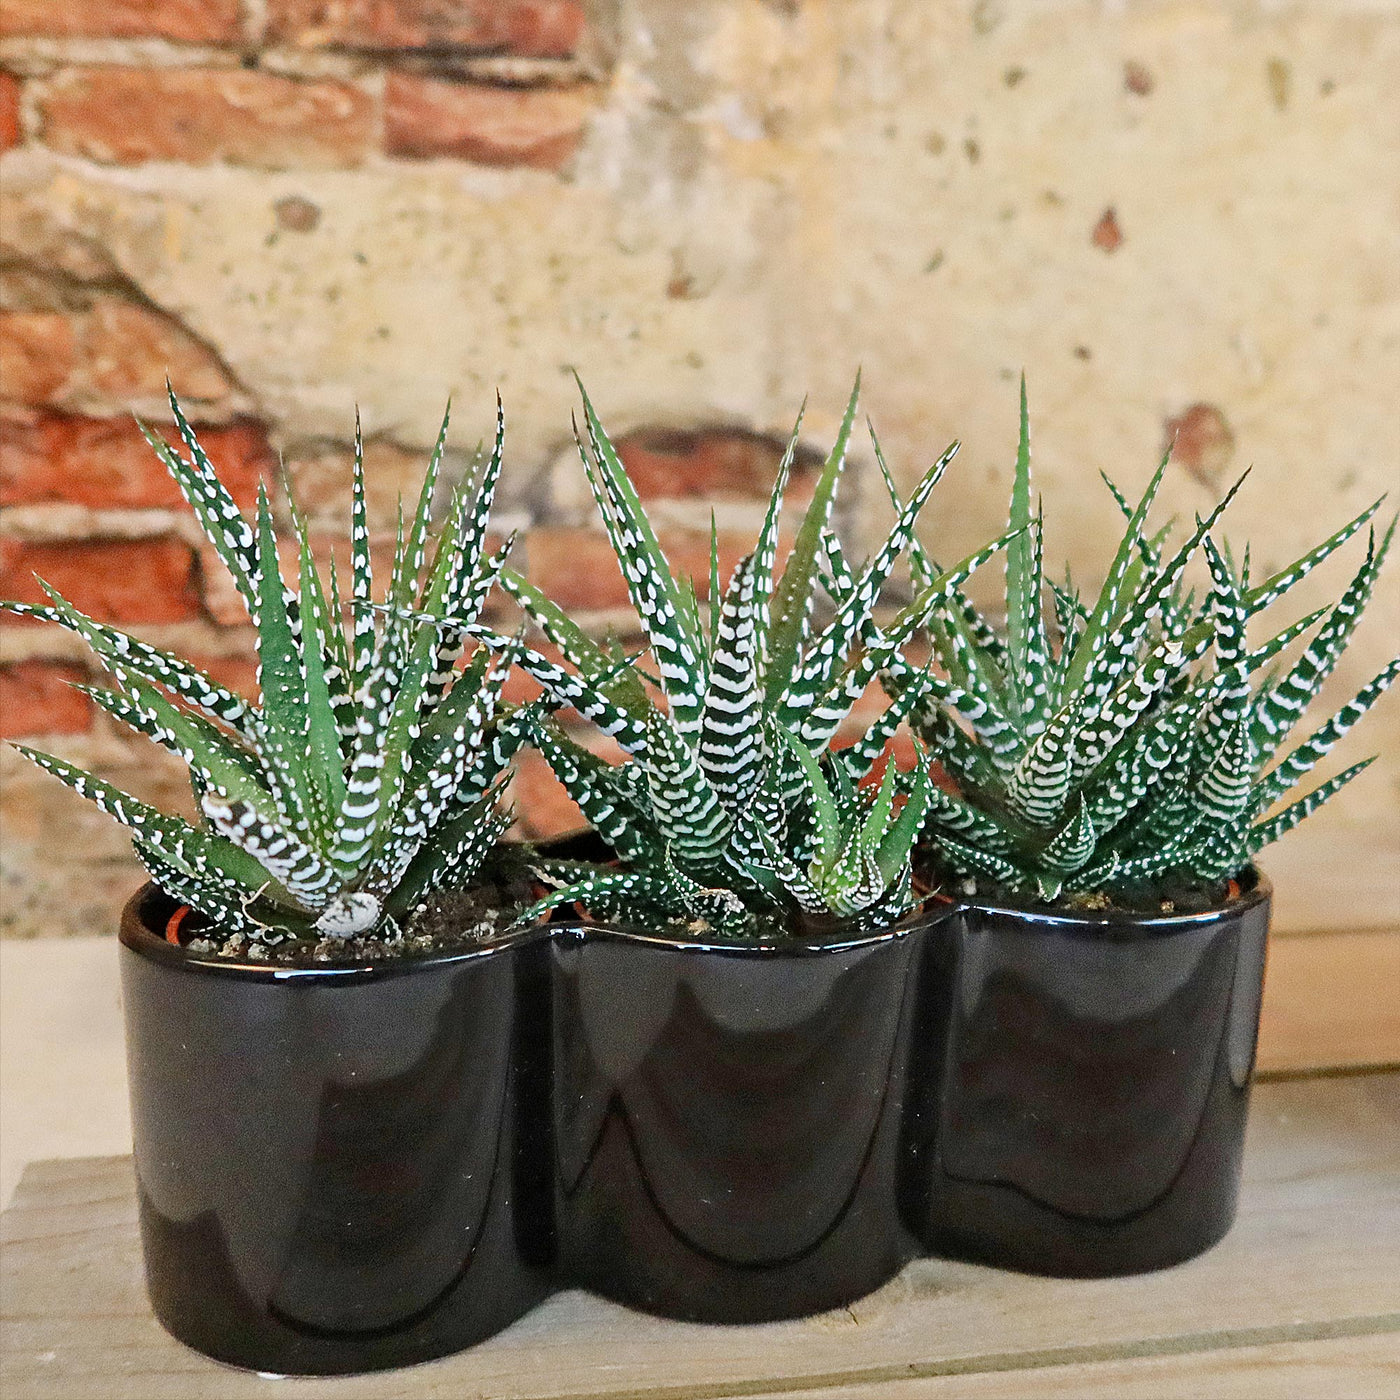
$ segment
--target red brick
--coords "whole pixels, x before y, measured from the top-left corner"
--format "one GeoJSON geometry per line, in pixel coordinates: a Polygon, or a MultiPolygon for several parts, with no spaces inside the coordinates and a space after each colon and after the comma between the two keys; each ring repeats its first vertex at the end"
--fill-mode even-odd
{"type": "MultiPolygon", "coordinates": [[[[29,422],[0,420],[0,506],[61,502],[97,508],[187,508],[174,481],[131,419],[101,419],[53,414],[29,422]]],[[[274,458],[261,425],[241,421],[230,426],[199,429],[200,440],[222,480],[242,508],[255,505],[257,482],[272,469],[274,458]]],[[[169,441],[179,441],[171,430],[161,429],[169,441]]]]}
{"type": "Polygon", "coordinates": [[[187,659],[219,684],[245,698],[255,700],[259,693],[256,656],[251,650],[245,655],[207,655],[191,654],[187,659]]]}
{"type": "MultiPolygon", "coordinates": [[[[315,529],[323,524],[331,534],[347,532],[350,518],[353,454],[347,447],[333,444],[314,444],[294,449],[286,463],[298,505],[315,529]]],[[[395,530],[399,500],[406,502],[405,511],[411,511],[422,486],[428,459],[427,452],[406,449],[373,437],[364,443],[367,518],[371,532],[391,533],[395,530]]],[[[347,560],[337,559],[338,567],[346,564],[347,560]]]]}
{"type": "Polygon", "coordinates": [[[197,550],[201,594],[206,612],[211,620],[224,626],[239,626],[248,624],[249,616],[245,603],[225,565],[211,545],[201,544],[197,550]]]}
{"type": "Polygon", "coordinates": [[[552,170],[560,168],[574,153],[594,104],[590,87],[523,89],[466,83],[392,72],[385,91],[385,144],[389,155],[412,158],[453,157],[497,167],[523,166],[552,170]]]}
{"type": "Polygon", "coordinates": [[[276,169],[290,166],[342,168],[357,165],[375,142],[376,124],[373,99],[359,88],[335,81],[302,81],[262,72],[216,69],[163,70],[110,67],[69,70],[49,84],[41,97],[42,138],[58,152],[118,165],[163,159],[201,165],[221,161],[262,169],[276,169]]]}
{"type": "Polygon", "coordinates": [[[44,405],[58,397],[71,377],[75,360],[74,328],[66,315],[54,312],[12,311],[0,313],[0,394],[4,399],[29,405],[44,405]]]}
{"type": "MultiPolygon", "coordinates": [[[[719,429],[690,432],[643,428],[616,441],[617,450],[639,495],[644,499],[671,498],[740,499],[767,499],[771,492],[785,445],[762,435],[739,430],[719,429]]],[[[810,453],[796,459],[787,494],[790,499],[801,496],[803,483],[810,486],[818,459],[810,453]]]]}
{"type": "MultiPolygon", "coordinates": [[[[19,106],[20,82],[14,74],[0,70],[0,153],[20,144],[21,136],[19,106]]],[[[0,16],[5,12],[0,9],[0,16]]]]}
{"type": "Polygon", "coordinates": [[[0,738],[15,738],[43,734],[69,734],[86,732],[91,726],[95,707],[88,697],[73,688],[71,683],[88,680],[86,673],[79,667],[66,663],[43,660],[31,660],[0,666],[0,738]]]}
{"type": "MultiPolygon", "coordinates": [[[[526,835],[534,839],[544,839],[586,827],[587,821],[553,773],[547,761],[536,750],[526,749],[518,755],[511,794],[516,816],[526,835]]],[[[614,742],[590,730],[580,730],[571,736],[614,764],[622,759],[621,751],[614,742]]]]}
{"type": "Polygon", "coordinates": [[[0,596],[25,602],[42,603],[49,601],[33,575],[40,576],[82,611],[100,620],[118,623],[162,623],[192,620],[202,617],[193,550],[180,540],[168,537],[138,540],[92,540],[51,543],[0,541],[0,596]]]}
{"type": "MultiPolygon", "coordinates": [[[[502,695],[504,702],[513,705],[523,705],[537,698],[542,692],[542,688],[520,665],[512,668],[506,680],[502,695]]],[[[555,661],[562,661],[561,652],[552,644],[537,634],[528,638],[528,645],[555,661]]]]}
{"type": "Polygon", "coordinates": [[[164,397],[167,376],[182,400],[212,402],[226,397],[231,387],[215,356],[171,318],[155,310],[113,297],[99,298],[85,319],[82,338],[82,353],[86,377],[93,388],[117,400],[164,397]]]}
{"type": "Polygon", "coordinates": [[[516,816],[527,836],[534,839],[545,839],[587,826],[586,819],[555,776],[546,761],[536,750],[523,751],[518,757],[512,787],[512,798],[516,816]]]}
{"type": "Polygon", "coordinates": [[[239,0],[58,0],[6,0],[0,11],[0,36],[21,36],[129,38],[152,37],[199,43],[237,42],[240,37],[239,0]]]}
{"type": "MultiPolygon", "coordinates": [[[[528,538],[527,578],[567,612],[620,609],[630,607],[626,586],[607,537],[600,531],[585,527],[542,527],[532,530],[528,538]]],[[[657,535],[676,578],[693,577],[700,597],[708,597],[710,539],[707,532],[660,529],[657,535]]],[[[720,531],[719,542],[721,586],[725,585],[738,561],[752,546],[752,538],[741,532],[720,531]]]]}
{"type": "Polygon", "coordinates": [[[306,47],[332,47],[362,49],[460,49],[545,58],[568,56],[576,48],[585,26],[585,12],[579,0],[269,0],[267,12],[269,38],[306,47]]]}

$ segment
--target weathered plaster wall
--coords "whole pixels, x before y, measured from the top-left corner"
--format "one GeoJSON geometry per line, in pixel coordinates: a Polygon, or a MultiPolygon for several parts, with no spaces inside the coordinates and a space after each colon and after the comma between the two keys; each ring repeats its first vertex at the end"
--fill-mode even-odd
{"type": "MultiPolygon", "coordinates": [[[[1400,478],[1400,1],[1070,0],[476,0],[444,31],[441,7],[414,0],[377,8],[354,0],[186,0],[160,7],[71,3],[59,34],[48,6],[25,0],[0,20],[0,101],[15,104],[11,148],[0,158],[6,266],[4,532],[7,592],[37,566],[108,603],[109,612],[246,676],[246,633],[122,424],[130,408],[155,413],[166,367],[250,485],[278,454],[329,509],[337,499],[354,403],[374,436],[380,500],[413,479],[451,390],[463,450],[488,429],[497,385],[512,423],[505,523],[526,524],[528,566],[601,615],[618,597],[608,572],[557,567],[589,546],[591,524],[566,441],[576,366],[611,425],[660,468],[654,487],[682,555],[715,487],[742,528],[801,398],[811,394],[805,436],[827,442],[857,365],[887,452],[907,478],[958,435],[966,446],[926,516],[951,556],[991,534],[1004,507],[1020,369],[1027,371],[1053,553],[1092,577],[1117,519],[1097,470],[1140,487],[1173,430],[1180,435],[1165,506],[1188,517],[1253,463],[1230,533],[1251,538],[1260,569],[1300,551],[1400,478]],[[159,538],[160,575],[141,581],[129,540],[159,538]]],[[[56,932],[105,917],[132,876],[120,835],[7,755],[3,812],[10,932],[56,932]]],[[[1373,921],[1400,920],[1400,704],[1381,704],[1348,752],[1384,751],[1382,762],[1281,851],[1286,921],[1324,920],[1326,892],[1359,881],[1378,894],[1373,921]]],[[[81,662],[42,628],[0,631],[9,732],[32,733],[174,803],[177,783],[166,768],[149,770],[61,684],[81,662]]],[[[1338,697],[1383,665],[1400,635],[1400,571],[1392,569],[1330,693],[1338,697]]],[[[1308,597],[1341,589],[1342,563],[1308,597]]],[[[848,529],[874,518],[853,501],[848,529]]]]}

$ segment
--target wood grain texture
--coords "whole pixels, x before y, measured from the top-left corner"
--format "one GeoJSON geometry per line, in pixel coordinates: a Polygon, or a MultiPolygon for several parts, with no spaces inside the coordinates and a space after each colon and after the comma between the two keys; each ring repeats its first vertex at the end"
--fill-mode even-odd
{"type": "Polygon", "coordinates": [[[1252,1346],[1228,1344],[1216,1349],[1119,1360],[911,1379],[786,1393],[783,1400],[997,1400],[1203,1400],[1392,1400],[1400,1390],[1400,1335],[1389,1331],[1327,1340],[1252,1346]]]}
{"type": "MultiPolygon", "coordinates": [[[[1117,1280],[1059,1282],[944,1261],[916,1261],[890,1285],[844,1311],[796,1322],[745,1328],[718,1328],[660,1322],[575,1292],[560,1295],[500,1336],[458,1357],[406,1371],[295,1384],[295,1400],[624,1400],[702,1400],[706,1397],[780,1395],[843,1400],[906,1400],[925,1395],[1380,1395],[1400,1335],[1400,1073],[1262,1084],[1255,1094],[1240,1218],[1228,1239],[1197,1261],[1157,1274],[1117,1280]]],[[[266,1381],[209,1363],[168,1338],[152,1319],[142,1293],[129,1160],[110,1158],[40,1163],[29,1169],[3,1222],[3,1393],[8,1400],[222,1400],[268,1395],[266,1381]]]]}
{"type": "Polygon", "coordinates": [[[1400,931],[1273,937],[1270,942],[1261,1019],[1258,1068],[1265,1074],[1400,1064],[1400,931]]]}
{"type": "MultiPolygon", "coordinates": [[[[1371,774],[1369,802],[1372,808],[1369,821],[1360,804],[1350,811],[1326,809],[1261,854],[1260,864],[1274,883],[1273,929],[1276,934],[1327,934],[1400,929],[1400,825],[1394,797],[1384,793],[1382,783],[1371,774]]],[[[1375,734],[1355,738],[1357,757],[1375,752],[1375,734]]],[[[1386,705],[1397,703],[1387,696],[1386,705]]]]}

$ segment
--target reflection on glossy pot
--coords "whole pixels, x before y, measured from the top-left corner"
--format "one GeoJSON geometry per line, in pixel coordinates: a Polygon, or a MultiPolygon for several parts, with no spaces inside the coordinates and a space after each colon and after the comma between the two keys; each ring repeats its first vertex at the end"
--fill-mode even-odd
{"type": "Polygon", "coordinates": [[[505,1327],[558,1287],[582,1286],[657,1314],[713,1322],[760,1321],[838,1308],[883,1284],[916,1252],[960,1255],[1031,1271],[1072,1275],[1127,1273],[1174,1263],[1211,1245],[1233,1219],[1262,980],[1269,889],[1262,879],[1229,908],[1200,916],[1138,922],[947,905],[877,935],[747,946],[708,946],[586,924],[556,924],[465,953],[368,965],[286,968],[201,960],[159,938],[171,904],[150,886],[126,908],[122,957],[138,1186],[149,1288],[158,1317],[175,1336],[211,1356],[256,1370],[332,1374],[410,1363],[458,1350],[505,1327]]]}
{"type": "Polygon", "coordinates": [[[760,1320],[816,1312],[850,1301],[885,1282],[910,1254],[896,1211],[898,1152],[911,1009],[907,992],[915,949],[940,926],[929,923],[840,945],[756,949],[710,948],[583,930],[554,944],[557,1213],[563,1270],[569,1278],[608,1296],[663,1315],[710,1321],[760,1320]]]}
{"type": "Polygon", "coordinates": [[[522,1095],[545,1082],[530,1046],[544,1047],[544,944],[539,938],[459,957],[357,968],[282,970],[201,962],[157,938],[167,900],[149,888],[127,908],[122,962],[139,1198],[150,1293],[159,1318],[176,1337],[219,1359],[265,1371],[333,1373],[401,1364],[455,1351],[500,1329],[546,1295],[551,1248],[546,1184],[535,1175],[533,1210],[520,1194],[532,1190],[525,1151],[547,1153],[538,1111],[521,1115],[522,1095]]]}
{"type": "Polygon", "coordinates": [[[904,1193],[906,1216],[928,1249],[1032,1271],[1068,1275],[1118,1274],[1160,1267],[1197,1254],[1224,1235],[1234,1216],[1260,1001],[1269,909],[1269,888],[1262,879],[1227,909],[1200,915],[1136,921],[1110,916],[1065,917],[1015,909],[965,908],[942,955],[926,958],[920,985],[921,1064],[908,1126],[909,1174],[904,1193]]]}

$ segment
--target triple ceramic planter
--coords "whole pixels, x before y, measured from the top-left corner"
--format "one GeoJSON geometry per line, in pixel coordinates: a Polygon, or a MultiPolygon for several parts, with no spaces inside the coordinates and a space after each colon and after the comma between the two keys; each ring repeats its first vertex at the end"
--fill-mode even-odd
{"type": "Polygon", "coordinates": [[[1063,1276],[1129,1273],[1182,1261],[1220,1239],[1233,1220],[1263,973],[1270,891],[1262,879],[1229,906],[1199,915],[1134,921],[943,903],[876,935],[739,947],[706,945],[578,922],[551,924],[455,954],[361,965],[286,967],[200,958],[160,937],[171,903],[149,885],[126,908],[121,933],[137,1181],[149,1289],[158,1318],[177,1338],[220,1360],[266,1372],[334,1374],[407,1364],[463,1349],[497,1332],[558,1289],[576,1285],[665,1317],[729,1323],[793,1317],[843,1305],[881,1285],[915,1255],[935,1253],[1063,1276]]]}

